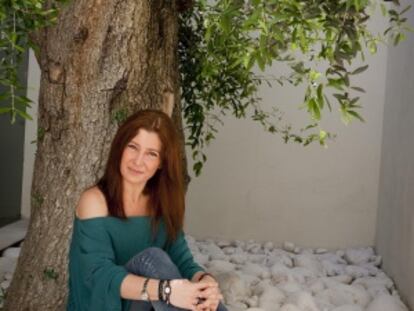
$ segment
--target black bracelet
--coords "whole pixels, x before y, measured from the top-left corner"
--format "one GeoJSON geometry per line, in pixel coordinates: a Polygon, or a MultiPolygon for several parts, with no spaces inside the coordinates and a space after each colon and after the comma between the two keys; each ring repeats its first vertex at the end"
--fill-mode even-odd
{"type": "Polygon", "coordinates": [[[158,293],[158,300],[163,301],[164,301],[163,296],[163,286],[164,280],[159,280],[158,293]]]}

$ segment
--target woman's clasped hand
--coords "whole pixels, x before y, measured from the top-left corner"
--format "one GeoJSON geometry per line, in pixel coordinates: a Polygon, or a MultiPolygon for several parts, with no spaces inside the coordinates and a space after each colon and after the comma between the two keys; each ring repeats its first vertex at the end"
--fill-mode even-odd
{"type": "Polygon", "coordinates": [[[171,281],[171,292],[170,301],[172,305],[185,309],[196,311],[213,311],[217,310],[218,305],[221,299],[223,298],[220,292],[217,282],[211,277],[206,277],[198,282],[191,282],[185,279],[177,279],[171,281]]]}

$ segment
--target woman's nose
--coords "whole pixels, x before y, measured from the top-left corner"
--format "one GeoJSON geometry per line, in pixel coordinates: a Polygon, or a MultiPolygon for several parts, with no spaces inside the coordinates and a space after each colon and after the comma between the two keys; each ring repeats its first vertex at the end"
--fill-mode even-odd
{"type": "Polygon", "coordinates": [[[138,152],[135,157],[135,161],[134,161],[137,166],[140,165],[142,165],[144,162],[144,153],[142,152],[138,152]]]}

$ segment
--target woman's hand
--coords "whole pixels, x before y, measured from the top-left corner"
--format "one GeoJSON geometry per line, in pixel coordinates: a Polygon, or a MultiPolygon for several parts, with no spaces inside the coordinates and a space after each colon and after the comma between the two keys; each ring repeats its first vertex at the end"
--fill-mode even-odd
{"type": "Polygon", "coordinates": [[[191,310],[193,311],[200,310],[197,305],[199,301],[198,297],[202,297],[202,293],[208,288],[208,284],[199,282],[197,283],[193,283],[185,279],[174,279],[176,280],[171,280],[170,284],[171,288],[170,303],[175,306],[185,309],[191,310]]]}
{"type": "Polygon", "coordinates": [[[197,305],[197,310],[201,310],[216,311],[219,303],[223,298],[219,288],[219,285],[215,279],[208,275],[205,275],[197,284],[205,284],[206,288],[202,291],[199,297],[203,299],[201,303],[197,305]]]}

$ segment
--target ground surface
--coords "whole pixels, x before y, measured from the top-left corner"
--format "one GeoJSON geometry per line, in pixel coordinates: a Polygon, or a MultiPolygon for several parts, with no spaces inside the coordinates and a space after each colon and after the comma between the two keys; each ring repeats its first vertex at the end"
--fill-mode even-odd
{"type": "MultiPolygon", "coordinates": [[[[290,243],[284,243],[283,248],[276,248],[271,241],[263,244],[253,241],[233,241],[197,240],[187,235],[187,241],[196,261],[202,265],[218,279],[227,305],[230,311],[240,311],[244,310],[257,311],[408,311],[407,307],[403,304],[392,280],[380,269],[381,257],[377,256],[370,247],[330,251],[322,249],[302,249],[290,243]]],[[[0,308],[2,304],[2,297],[9,286],[16,263],[20,248],[8,248],[0,259],[0,308]]]]}

